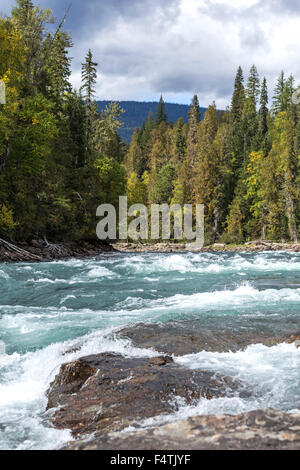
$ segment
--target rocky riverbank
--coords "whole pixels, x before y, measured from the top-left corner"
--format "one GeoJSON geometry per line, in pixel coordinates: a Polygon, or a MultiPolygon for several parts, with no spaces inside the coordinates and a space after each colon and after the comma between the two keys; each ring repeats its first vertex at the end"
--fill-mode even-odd
{"type": "Polygon", "coordinates": [[[158,351],[157,356],[150,358],[130,358],[110,353],[106,353],[85,357],[63,366],[48,390],[48,415],[52,425],[59,429],[71,429],[75,440],[68,445],[68,449],[82,450],[105,449],[249,449],[289,449],[300,448],[300,413],[293,415],[271,410],[261,410],[236,416],[201,416],[163,426],[155,425],[155,417],[175,413],[182,404],[194,406],[201,398],[237,397],[244,398],[256,392],[250,389],[248,385],[232,378],[201,369],[191,370],[180,365],[173,358],[177,356],[194,353],[204,349],[208,351],[237,351],[253,343],[263,343],[270,346],[286,341],[300,347],[300,333],[271,336],[267,334],[252,333],[243,335],[230,331],[198,331],[192,323],[188,322],[184,326],[178,323],[143,325],[123,329],[118,333],[121,337],[129,338],[135,346],[158,351]],[[140,423],[146,420],[152,420],[152,429],[139,430],[140,423]]]}
{"type": "MultiPolygon", "coordinates": [[[[44,240],[32,240],[30,243],[26,242],[21,242],[14,244],[5,240],[0,240],[0,262],[45,262],[63,259],[96,257],[104,252],[147,253],[181,253],[190,251],[186,244],[172,243],[143,244],[139,243],[122,243],[106,244],[99,241],[92,242],[72,243],[50,243],[44,240]]],[[[274,251],[300,252],[300,244],[270,243],[256,241],[237,246],[218,244],[203,247],[199,252],[251,252],[274,251]]]]}
{"type": "Polygon", "coordinates": [[[72,243],[68,244],[56,244],[41,240],[33,240],[29,243],[25,242],[16,244],[3,240],[0,240],[0,262],[46,262],[63,259],[76,258],[85,258],[97,256],[105,252],[115,251],[111,245],[96,242],[87,242],[79,244],[72,243]]]}
{"type": "MultiPolygon", "coordinates": [[[[300,252],[300,243],[284,243],[266,242],[258,240],[259,241],[248,242],[242,245],[227,245],[218,243],[211,245],[207,245],[196,251],[201,252],[251,252],[274,251],[281,251],[300,252]]],[[[190,251],[190,249],[186,244],[174,243],[159,243],[155,244],[129,243],[116,243],[112,245],[116,251],[125,252],[141,253],[148,252],[160,253],[185,252],[190,251]]]]}

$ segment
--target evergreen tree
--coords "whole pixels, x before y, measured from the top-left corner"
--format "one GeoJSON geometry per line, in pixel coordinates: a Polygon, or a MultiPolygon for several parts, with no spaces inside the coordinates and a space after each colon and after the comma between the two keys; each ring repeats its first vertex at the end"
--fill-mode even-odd
{"type": "Polygon", "coordinates": [[[231,106],[232,135],[233,155],[233,167],[235,171],[239,171],[245,160],[245,149],[244,147],[245,143],[244,139],[243,118],[243,114],[245,102],[245,91],[243,83],[244,82],[243,71],[239,66],[236,76],[234,85],[234,89],[231,106]]]}
{"type": "Polygon", "coordinates": [[[91,50],[89,50],[85,59],[85,61],[82,65],[82,72],[81,76],[82,80],[81,92],[84,99],[87,105],[86,122],[86,161],[91,157],[92,148],[91,143],[91,139],[92,127],[97,116],[97,106],[94,102],[95,93],[96,93],[95,89],[97,77],[97,63],[93,61],[93,56],[91,50]]]}
{"type": "Polygon", "coordinates": [[[95,88],[96,83],[97,79],[97,68],[98,64],[93,61],[93,56],[91,50],[89,50],[85,59],[85,61],[82,65],[82,84],[81,89],[83,93],[83,97],[87,103],[88,109],[90,113],[92,109],[92,104],[96,93],[95,88]]]}
{"type": "Polygon", "coordinates": [[[291,105],[292,97],[294,90],[294,78],[292,75],[287,79],[285,79],[284,71],[282,71],[276,85],[274,93],[272,109],[273,115],[277,116],[276,115],[281,112],[288,111],[291,105]]]}
{"type": "Polygon", "coordinates": [[[249,98],[255,103],[255,107],[258,101],[260,89],[260,81],[257,69],[255,65],[253,65],[250,70],[247,85],[246,92],[247,98],[249,98]]]}
{"type": "Polygon", "coordinates": [[[167,112],[166,114],[165,104],[162,96],[161,95],[158,105],[156,115],[156,125],[158,126],[162,123],[167,123],[168,121],[167,112]]]}
{"type": "Polygon", "coordinates": [[[262,141],[265,137],[267,133],[268,129],[268,94],[267,83],[266,78],[264,78],[262,83],[260,101],[260,106],[258,119],[259,129],[259,142],[262,143],[262,141]]]}
{"type": "Polygon", "coordinates": [[[189,111],[189,116],[188,127],[189,127],[188,134],[187,149],[187,153],[188,163],[192,169],[197,159],[198,143],[198,138],[197,138],[200,120],[200,110],[199,103],[197,95],[194,95],[189,111]]]}
{"type": "Polygon", "coordinates": [[[44,65],[44,58],[42,52],[44,31],[45,32],[47,24],[53,24],[55,20],[50,9],[43,10],[38,6],[34,6],[32,0],[17,0],[17,5],[12,11],[12,22],[21,35],[24,46],[24,73],[23,92],[25,95],[29,94],[33,95],[37,90],[38,83],[41,70],[44,65]]]}
{"type": "Polygon", "coordinates": [[[236,76],[234,86],[234,90],[231,105],[231,111],[233,123],[237,125],[241,122],[242,115],[244,104],[245,97],[244,80],[243,72],[241,67],[239,67],[236,76]]]}
{"type": "Polygon", "coordinates": [[[182,163],[185,157],[186,151],[186,138],[184,132],[184,122],[182,118],[180,118],[177,122],[174,130],[175,134],[175,164],[180,163],[182,163]]]}

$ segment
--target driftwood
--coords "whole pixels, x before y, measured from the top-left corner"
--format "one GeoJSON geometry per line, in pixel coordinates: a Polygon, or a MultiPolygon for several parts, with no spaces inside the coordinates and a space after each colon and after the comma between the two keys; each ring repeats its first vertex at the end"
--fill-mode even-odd
{"type": "Polygon", "coordinates": [[[39,256],[31,253],[16,246],[15,245],[0,238],[0,244],[10,251],[19,255],[23,258],[35,261],[43,261],[43,259],[39,256]]]}
{"type": "Polygon", "coordinates": [[[67,253],[66,252],[64,247],[57,244],[51,243],[49,243],[45,235],[43,238],[46,245],[47,250],[52,253],[55,253],[61,256],[63,256],[67,253]]]}

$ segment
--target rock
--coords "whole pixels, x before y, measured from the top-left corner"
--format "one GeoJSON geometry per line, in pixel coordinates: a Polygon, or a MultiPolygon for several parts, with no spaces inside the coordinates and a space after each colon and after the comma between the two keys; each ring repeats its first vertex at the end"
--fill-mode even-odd
{"type": "Polygon", "coordinates": [[[124,433],[116,433],[95,438],[91,440],[71,443],[68,448],[74,450],[196,450],[300,450],[300,414],[288,414],[270,409],[254,411],[236,416],[221,415],[217,416],[199,416],[191,418],[185,421],[177,422],[160,427],[136,432],[124,433]]]}
{"type": "Polygon", "coordinates": [[[217,243],[213,245],[212,248],[218,250],[225,250],[226,246],[225,244],[219,244],[217,243]]]}
{"type": "Polygon", "coordinates": [[[190,321],[144,324],[139,324],[119,331],[119,335],[130,339],[136,347],[147,348],[152,348],[159,352],[172,355],[183,355],[196,353],[202,351],[221,352],[236,351],[244,349],[251,344],[257,343],[261,343],[271,347],[284,341],[291,342],[288,332],[285,334],[277,334],[273,332],[261,332],[245,330],[245,332],[212,328],[205,327],[201,321],[190,321]]]}
{"type": "Polygon", "coordinates": [[[294,335],[296,334],[292,335],[291,335],[286,342],[292,344],[293,342],[298,349],[300,346],[300,334],[294,335]]]}
{"type": "Polygon", "coordinates": [[[249,395],[243,385],[230,379],[211,372],[198,370],[189,370],[175,363],[172,358],[167,356],[151,358],[127,358],[111,353],[103,353],[80,359],[72,363],[63,365],[48,392],[48,408],[59,408],[50,415],[51,424],[60,429],[66,428],[72,430],[74,436],[78,437],[94,433],[98,436],[113,431],[119,431],[130,425],[145,419],[166,413],[172,413],[178,409],[178,402],[195,405],[202,396],[208,399],[215,397],[230,396],[234,394],[249,395]]]}

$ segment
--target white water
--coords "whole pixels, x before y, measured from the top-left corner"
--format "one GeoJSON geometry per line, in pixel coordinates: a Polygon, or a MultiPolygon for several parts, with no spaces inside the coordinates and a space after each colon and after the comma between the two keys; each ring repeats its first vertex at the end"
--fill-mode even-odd
{"type": "MultiPolygon", "coordinates": [[[[51,449],[60,447],[70,439],[70,433],[49,428],[45,420],[46,391],[62,364],[86,355],[109,351],[133,357],[158,355],[155,351],[134,348],[129,341],[117,337],[116,332],[121,326],[141,322],[161,322],[173,320],[197,320],[204,328],[214,327],[229,329],[279,332],[300,330],[300,254],[264,253],[247,255],[197,254],[105,256],[98,260],[72,260],[53,263],[1,265],[0,270],[0,449],[51,449]],[[75,347],[77,352],[69,352],[75,347]]],[[[234,397],[209,400],[204,399],[188,407],[181,398],[173,397],[174,412],[167,416],[158,416],[134,425],[134,429],[161,424],[199,414],[236,414],[254,409],[269,407],[290,411],[300,408],[300,350],[293,345],[282,344],[271,348],[260,345],[252,345],[242,352],[221,354],[202,351],[196,354],[174,359],[187,368],[215,371],[246,383],[252,393],[248,398],[234,397]]]]}

